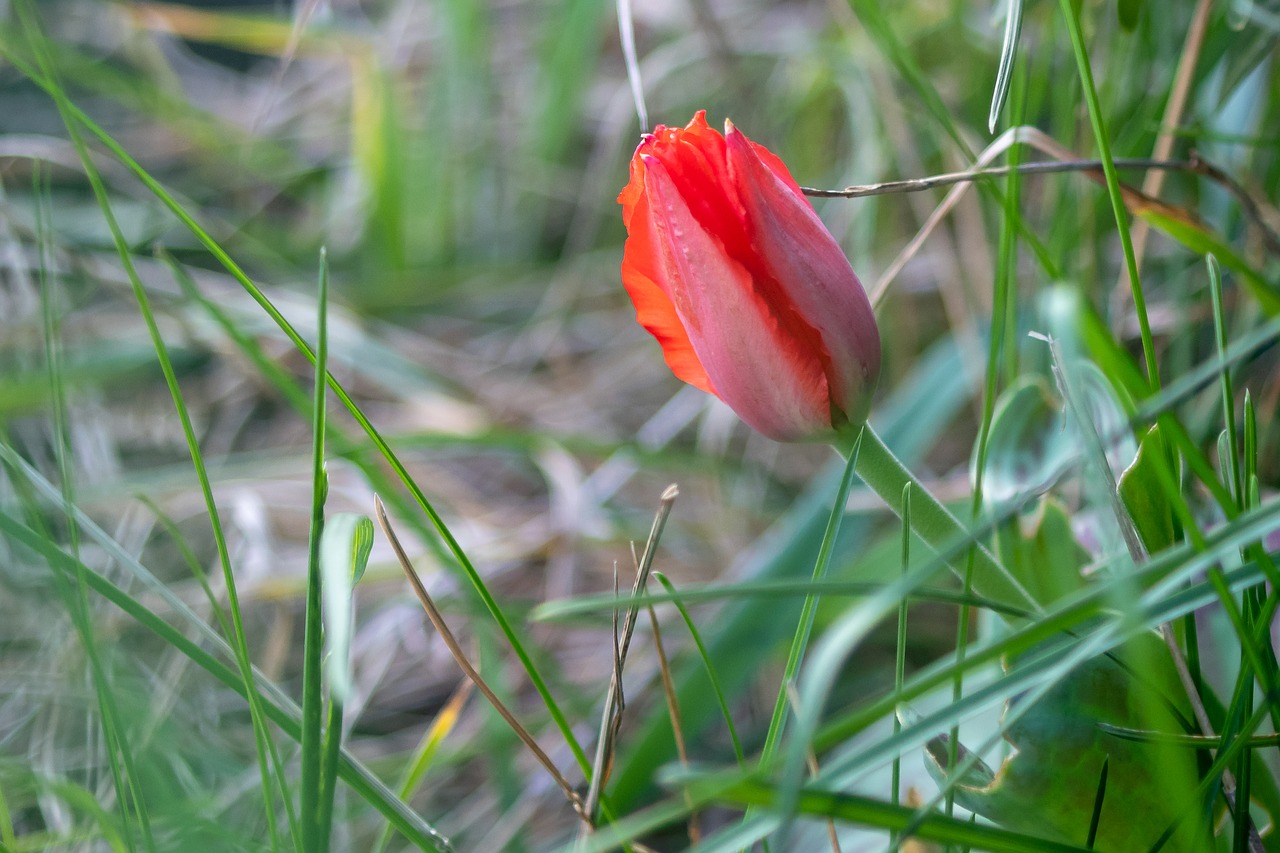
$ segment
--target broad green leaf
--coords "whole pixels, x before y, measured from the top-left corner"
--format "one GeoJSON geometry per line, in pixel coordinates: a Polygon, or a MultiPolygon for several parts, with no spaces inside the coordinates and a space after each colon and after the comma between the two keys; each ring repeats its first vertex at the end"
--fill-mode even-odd
{"type": "Polygon", "coordinates": [[[1021,504],[1027,498],[1046,491],[1070,466],[1076,445],[1065,433],[1061,400],[1042,377],[1021,376],[1000,398],[995,409],[989,434],[986,467],[983,478],[983,498],[990,508],[997,510],[1010,504],[1021,504]]]}
{"type": "MultiPolygon", "coordinates": [[[[1179,827],[1163,851],[1201,851],[1213,848],[1195,818],[1200,811],[1192,796],[1197,780],[1194,752],[1165,744],[1125,741],[1102,730],[1097,724],[1126,720],[1139,727],[1164,731],[1185,731],[1187,713],[1174,697],[1179,695],[1172,664],[1161,642],[1153,635],[1141,635],[1115,652],[1093,659],[1073,672],[1006,729],[1005,736],[1016,752],[994,771],[980,761],[954,788],[957,803],[1007,828],[1069,843],[1083,843],[1089,831],[1103,762],[1108,761],[1108,777],[1099,820],[1096,850],[1118,853],[1150,849],[1171,825],[1179,827]]],[[[947,740],[939,736],[928,743],[926,766],[940,783],[945,776],[947,740]]]]}
{"type": "Polygon", "coordinates": [[[1001,560],[1021,583],[1040,603],[1050,604],[1082,588],[1084,584],[1082,569],[1089,561],[1089,554],[1078,542],[1072,529],[1070,516],[1061,502],[1046,494],[1040,500],[1034,515],[1009,524],[998,533],[998,547],[1001,560]]]}
{"type": "Polygon", "coordinates": [[[1168,457],[1169,452],[1158,425],[1153,425],[1142,440],[1135,458],[1118,479],[1117,490],[1120,498],[1130,516],[1140,539],[1149,554],[1155,554],[1174,543],[1174,517],[1172,505],[1157,472],[1160,457],[1168,457]]]}

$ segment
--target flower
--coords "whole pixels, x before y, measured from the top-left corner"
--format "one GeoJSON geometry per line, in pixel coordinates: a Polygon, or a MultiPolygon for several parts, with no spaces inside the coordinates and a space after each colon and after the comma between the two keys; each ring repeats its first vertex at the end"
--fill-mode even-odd
{"type": "Polygon", "coordinates": [[[727,123],[724,137],[709,127],[701,110],[684,129],[661,126],[644,136],[630,163],[630,181],[618,197],[628,234],[621,273],[640,322],[661,344],[666,362],[678,378],[720,398],[751,426],[770,438],[783,441],[822,439],[865,420],[880,368],[880,342],[874,315],[864,290],[844,254],[779,158],[727,123]]]}

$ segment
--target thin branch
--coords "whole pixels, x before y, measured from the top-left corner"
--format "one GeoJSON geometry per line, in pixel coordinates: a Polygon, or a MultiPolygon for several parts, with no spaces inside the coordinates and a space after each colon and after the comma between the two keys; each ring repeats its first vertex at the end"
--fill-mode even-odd
{"type": "Polygon", "coordinates": [[[430,620],[459,666],[523,742],[560,788],[577,813],[585,817],[582,801],[580,797],[528,731],[504,705],[472,665],[425,588],[390,524],[382,501],[375,495],[375,510],[378,521],[406,575],[430,620]]]}
{"type": "MultiPolygon", "coordinates": [[[[940,187],[1017,174],[1028,175],[1081,172],[1100,180],[1103,176],[1101,160],[1062,160],[1058,161],[1042,161],[940,174],[923,178],[850,186],[840,189],[800,188],[805,195],[817,198],[858,198],[889,194],[921,192],[940,187]]],[[[1270,223],[1262,205],[1245,187],[1220,168],[1202,158],[1195,150],[1185,161],[1156,158],[1121,158],[1114,161],[1116,168],[1122,170],[1142,170],[1160,173],[1179,171],[1207,178],[1227,190],[1241,206],[1247,218],[1257,226],[1269,250],[1280,255],[1280,237],[1270,223]]],[[[1155,199],[1143,189],[1140,195],[1150,200],[1155,199]]]]}
{"type": "MultiPolygon", "coordinates": [[[[1010,174],[1013,168],[987,166],[1015,143],[1027,144],[1061,164],[1040,162],[1019,164],[1018,171],[1036,173],[1071,171],[1083,172],[1096,181],[1103,180],[1100,161],[1079,159],[1073,151],[1035,127],[1021,126],[1005,131],[978,154],[974,170],[914,180],[850,187],[840,190],[801,188],[808,196],[833,198],[854,198],[887,193],[916,192],[939,186],[954,185],[899,254],[867,292],[872,305],[877,306],[898,274],[919,251],[929,236],[976,180],[1010,174]]],[[[1223,171],[1193,154],[1188,161],[1148,161],[1122,160],[1114,162],[1117,168],[1142,168],[1141,163],[1150,168],[1181,168],[1219,183],[1237,199],[1243,211],[1258,228],[1269,250],[1280,255],[1280,238],[1268,219],[1280,223],[1280,214],[1266,202],[1256,199],[1223,171]]],[[[1158,201],[1127,185],[1122,185],[1121,190],[1129,211],[1154,211],[1198,228],[1203,228],[1187,211],[1158,201]]]]}

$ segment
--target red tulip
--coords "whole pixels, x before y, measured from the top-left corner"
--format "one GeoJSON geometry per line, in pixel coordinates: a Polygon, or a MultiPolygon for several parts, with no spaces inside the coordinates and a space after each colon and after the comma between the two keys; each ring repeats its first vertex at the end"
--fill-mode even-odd
{"type": "Polygon", "coordinates": [[[678,378],[722,399],[745,421],[766,436],[785,441],[829,438],[836,430],[865,421],[880,368],[880,340],[869,300],[847,259],[780,159],[727,123],[724,137],[710,128],[701,110],[684,129],[661,127],[644,136],[630,163],[630,181],[618,197],[628,233],[621,276],[636,308],[637,319],[660,342],[667,363],[678,378]]]}

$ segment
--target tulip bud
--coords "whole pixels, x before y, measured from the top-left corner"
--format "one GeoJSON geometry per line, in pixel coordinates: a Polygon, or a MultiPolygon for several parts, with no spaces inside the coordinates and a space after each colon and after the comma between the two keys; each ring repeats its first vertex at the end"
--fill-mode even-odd
{"type": "Polygon", "coordinates": [[[678,378],[722,399],[747,423],[766,436],[780,441],[823,440],[866,419],[880,368],[880,342],[874,315],[864,290],[844,254],[781,161],[727,122],[724,137],[710,128],[701,110],[684,129],[660,126],[643,138],[630,163],[630,181],[619,196],[627,233],[621,277],[636,309],[638,321],[660,342],[667,363],[678,378]]]}

